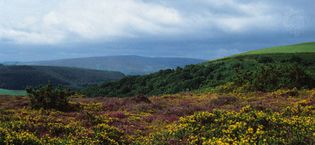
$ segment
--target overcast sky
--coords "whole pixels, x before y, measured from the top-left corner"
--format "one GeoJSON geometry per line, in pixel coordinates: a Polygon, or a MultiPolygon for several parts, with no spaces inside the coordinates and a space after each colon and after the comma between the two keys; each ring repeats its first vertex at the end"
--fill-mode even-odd
{"type": "Polygon", "coordinates": [[[190,0],[48,0],[0,0],[0,61],[27,61],[94,56],[121,55],[164,56],[172,56],[211,59],[259,48],[303,42],[315,41],[315,5],[314,0],[190,0]]]}

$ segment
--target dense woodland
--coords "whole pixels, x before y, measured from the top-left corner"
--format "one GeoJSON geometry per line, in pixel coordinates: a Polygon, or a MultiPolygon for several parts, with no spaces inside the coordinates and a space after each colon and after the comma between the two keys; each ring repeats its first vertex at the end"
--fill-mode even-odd
{"type": "Polygon", "coordinates": [[[235,87],[242,87],[242,91],[271,91],[282,88],[311,88],[315,86],[314,82],[315,74],[315,53],[300,53],[298,54],[274,54],[256,55],[236,56],[208,62],[196,65],[189,65],[183,68],[169,69],[160,71],[149,75],[141,76],[132,76],[124,78],[119,81],[112,82],[91,86],[81,91],[85,95],[94,97],[99,96],[125,96],[148,95],[154,95],[169,94],[187,91],[217,89],[221,86],[230,84],[231,90],[235,90],[235,87]]]}

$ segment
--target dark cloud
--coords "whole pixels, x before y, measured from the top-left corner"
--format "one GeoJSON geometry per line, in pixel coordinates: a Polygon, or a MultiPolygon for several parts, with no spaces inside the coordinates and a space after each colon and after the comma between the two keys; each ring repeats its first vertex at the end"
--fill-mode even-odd
{"type": "MultiPolygon", "coordinates": [[[[166,23],[159,26],[149,25],[145,31],[132,27],[126,31],[133,33],[134,37],[125,37],[114,39],[109,41],[102,38],[92,39],[79,39],[76,33],[67,34],[67,38],[62,43],[42,44],[18,44],[13,40],[5,37],[0,40],[0,61],[26,61],[93,56],[118,55],[133,55],[156,56],[173,56],[212,59],[246,51],[254,49],[269,47],[277,45],[283,45],[303,42],[314,41],[315,35],[315,13],[314,9],[315,5],[312,0],[301,0],[297,1],[293,0],[266,0],[262,1],[244,0],[175,0],[158,0],[154,1],[150,0],[143,0],[142,2],[166,7],[167,8],[176,10],[181,17],[180,23],[174,22],[176,27],[170,29],[166,29],[170,24],[166,23]],[[163,33],[149,33],[152,28],[158,28],[158,32],[163,31],[163,33]],[[72,39],[77,41],[71,41],[72,39]],[[172,33],[167,32],[172,31],[172,33]]],[[[164,23],[164,18],[156,22],[156,24],[164,23]]],[[[61,35],[64,33],[52,33],[61,35]]],[[[31,35],[37,38],[37,35],[31,35]]],[[[159,7],[158,10],[164,9],[159,7]]],[[[42,35],[47,37],[50,35],[42,35]]],[[[56,37],[60,39],[64,37],[56,37]]]]}

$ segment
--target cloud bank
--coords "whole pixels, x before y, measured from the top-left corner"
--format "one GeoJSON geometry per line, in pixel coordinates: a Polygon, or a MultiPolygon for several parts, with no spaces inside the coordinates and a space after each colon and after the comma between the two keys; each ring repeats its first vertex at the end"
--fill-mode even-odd
{"type": "Polygon", "coordinates": [[[208,59],[218,58],[253,49],[311,41],[315,41],[315,21],[314,0],[265,0],[261,1],[249,0],[48,0],[0,0],[0,63],[4,61],[30,61],[69,58],[112,55],[172,56],[208,59]]]}
{"type": "Polygon", "coordinates": [[[269,1],[227,0],[173,0],[175,1],[163,0],[152,1],[146,0],[58,0],[53,1],[35,0],[2,0],[0,3],[0,40],[23,44],[54,44],[81,41],[114,41],[118,39],[129,38],[164,37],[194,36],[219,37],[224,34],[253,33],[264,31],[264,32],[285,31],[296,34],[302,32],[307,26],[306,18],[303,9],[297,9],[289,5],[281,7],[269,1]]]}
{"type": "MultiPolygon", "coordinates": [[[[178,32],[177,26],[181,25],[182,21],[182,17],[176,9],[171,8],[157,4],[147,3],[141,1],[131,0],[58,0],[58,3],[48,8],[50,10],[37,14],[42,11],[36,6],[40,6],[41,0],[35,0],[34,4],[29,6],[30,8],[35,8],[35,10],[22,9],[18,8],[5,10],[6,9],[2,9],[11,3],[19,2],[16,0],[14,1],[10,1],[2,2],[0,8],[1,13],[3,14],[16,15],[13,11],[20,10],[21,17],[11,20],[7,17],[1,19],[0,25],[0,37],[3,39],[11,40],[22,43],[56,43],[68,40],[82,39],[93,40],[101,39],[105,40],[109,40],[122,37],[136,37],[141,34],[150,34],[154,35],[159,34],[172,34],[178,32]],[[5,21],[12,21],[8,23],[5,21]]],[[[16,7],[26,7],[21,4],[16,7]]]]}

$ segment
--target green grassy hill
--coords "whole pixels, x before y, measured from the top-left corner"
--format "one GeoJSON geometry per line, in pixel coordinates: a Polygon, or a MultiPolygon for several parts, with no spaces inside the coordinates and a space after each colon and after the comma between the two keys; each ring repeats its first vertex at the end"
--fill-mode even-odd
{"type": "Polygon", "coordinates": [[[119,72],[105,71],[82,69],[75,68],[59,67],[34,66],[12,66],[0,65],[0,88],[15,90],[24,90],[28,86],[37,86],[41,84],[46,84],[50,81],[54,85],[62,85],[67,86],[73,88],[79,88],[85,85],[92,84],[96,84],[108,81],[118,80],[124,77],[124,74],[119,72]]]}
{"type": "Polygon", "coordinates": [[[255,51],[222,59],[211,61],[196,65],[190,65],[182,68],[162,70],[153,74],[142,76],[128,77],[116,82],[105,83],[99,86],[91,86],[81,91],[88,96],[132,96],[144,94],[145,95],[151,95],[170,94],[179,92],[199,90],[211,90],[223,88],[221,90],[225,91],[233,89],[243,88],[242,91],[270,91],[282,88],[311,88],[315,87],[315,53],[311,52],[314,43],[306,43],[302,44],[286,46],[288,49],[284,46],[272,48],[273,51],[265,49],[255,51]],[[271,52],[269,53],[261,53],[263,52],[271,52]]]}
{"type": "Polygon", "coordinates": [[[286,46],[281,46],[269,48],[257,50],[255,50],[240,54],[243,55],[266,54],[284,53],[315,53],[315,42],[307,42],[309,43],[304,43],[292,45],[286,46]]]}

